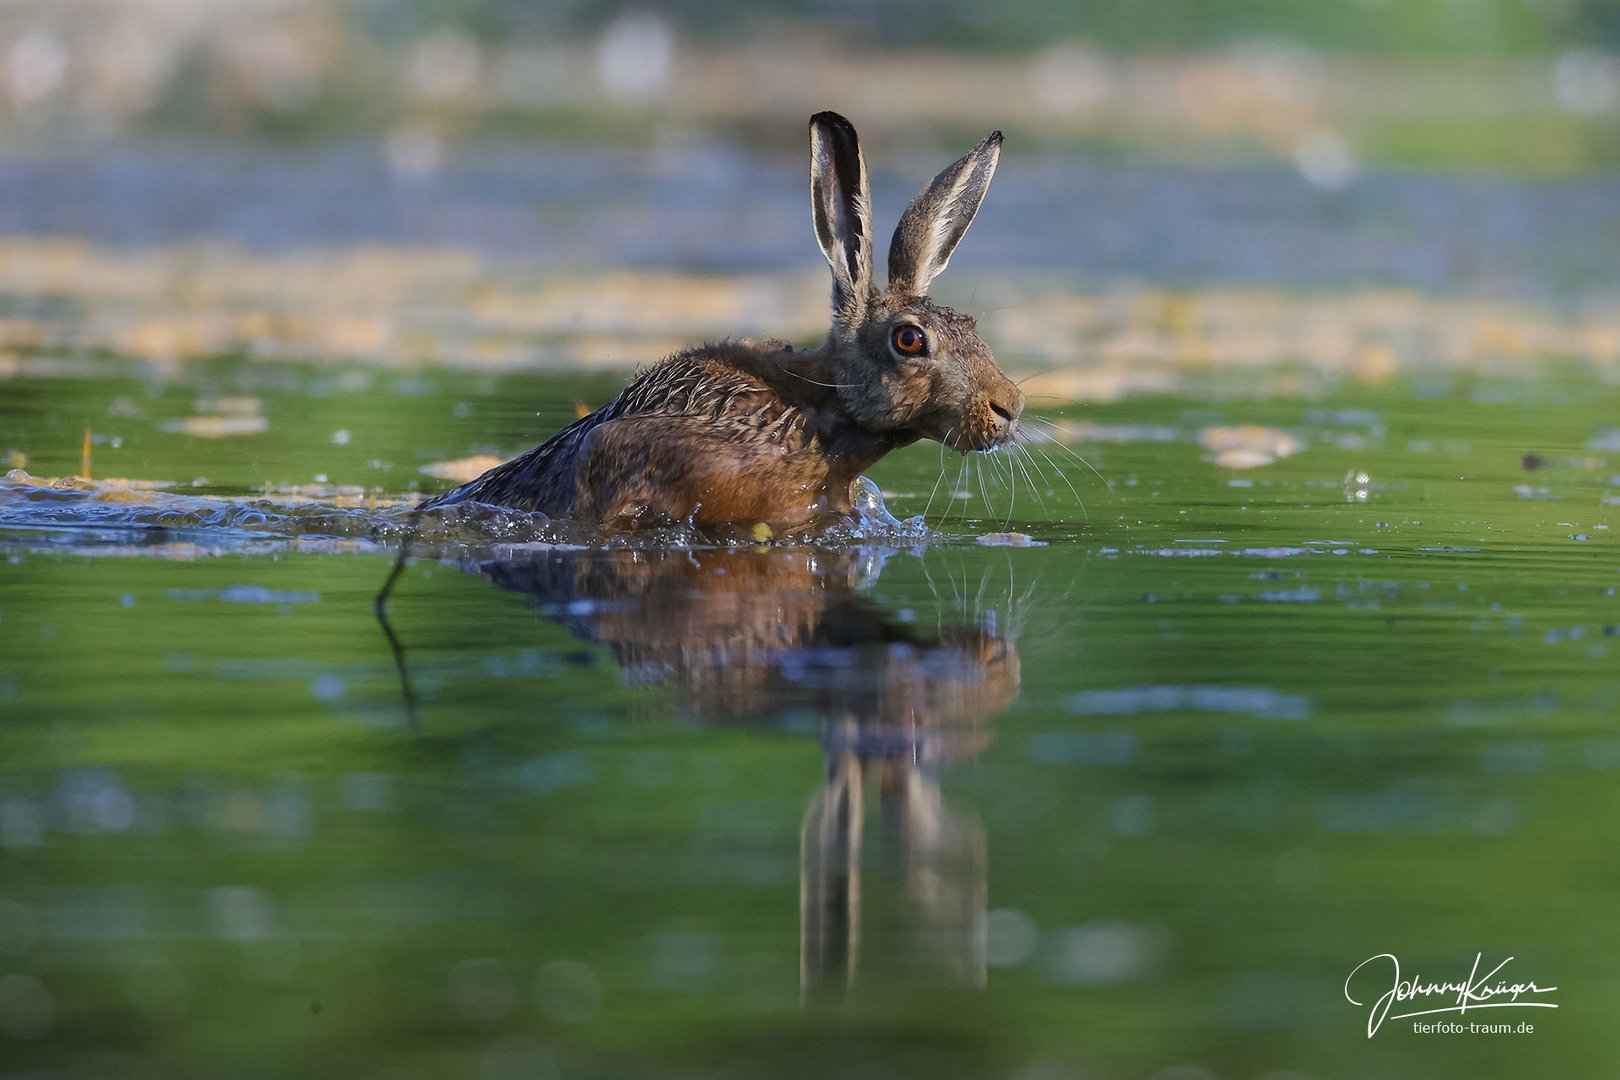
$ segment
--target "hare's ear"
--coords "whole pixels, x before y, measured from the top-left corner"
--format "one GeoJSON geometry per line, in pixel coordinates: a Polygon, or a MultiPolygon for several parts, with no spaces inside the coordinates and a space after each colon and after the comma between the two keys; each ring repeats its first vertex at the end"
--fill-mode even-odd
{"type": "Polygon", "coordinates": [[[810,119],[811,159],[811,198],[816,236],[831,267],[834,282],[833,303],[835,317],[850,322],[858,321],[873,287],[873,245],[867,172],[854,127],[844,117],[832,112],[820,112],[810,119]]]}
{"type": "Polygon", "coordinates": [[[895,294],[925,295],[932,280],[947,266],[950,256],[972,222],[984,198],[998,162],[1002,138],[1001,131],[994,131],[969,153],[941,172],[907,207],[895,231],[889,254],[889,288],[895,294]]]}

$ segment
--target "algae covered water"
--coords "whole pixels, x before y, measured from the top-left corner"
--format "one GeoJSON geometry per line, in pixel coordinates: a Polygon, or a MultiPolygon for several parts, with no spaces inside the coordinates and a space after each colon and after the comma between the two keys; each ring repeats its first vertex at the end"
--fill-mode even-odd
{"type": "Polygon", "coordinates": [[[103,359],[6,381],[3,439],[23,470],[0,483],[0,636],[0,1024],[10,1071],[70,1076],[1476,1076],[1482,1069],[1590,1075],[1612,1057],[1615,870],[1602,825],[1617,807],[1620,445],[1612,388],[1586,369],[1539,368],[1532,377],[1442,371],[1387,379],[1189,375],[1176,388],[1083,406],[1033,403],[1044,437],[1029,463],[912,447],[874,470],[890,512],[927,524],[807,543],[713,546],[692,535],[626,541],[498,519],[420,539],[379,624],[371,603],[395,562],[415,491],[447,489],[446,462],[518,450],[619,385],[617,376],[415,371],[218,360],[173,375],[103,359]],[[1460,980],[1498,965],[1548,1007],[1469,1010],[1513,1032],[1418,1035],[1414,1019],[1369,1021],[1390,980],[1388,954],[1408,979],[1460,980]],[[89,428],[91,483],[41,483],[80,472],[89,428]]]}

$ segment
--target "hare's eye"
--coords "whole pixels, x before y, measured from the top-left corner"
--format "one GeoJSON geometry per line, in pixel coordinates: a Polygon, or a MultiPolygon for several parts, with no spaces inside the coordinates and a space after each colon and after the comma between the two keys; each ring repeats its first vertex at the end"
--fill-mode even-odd
{"type": "Polygon", "coordinates": [[[924,333],[919,327],[911,324],[906,324],[898,327],[893,331],[891,339],[893,347],[901,354],[914,356],[922,354],[925,350],[926,340],[924,333]]]}

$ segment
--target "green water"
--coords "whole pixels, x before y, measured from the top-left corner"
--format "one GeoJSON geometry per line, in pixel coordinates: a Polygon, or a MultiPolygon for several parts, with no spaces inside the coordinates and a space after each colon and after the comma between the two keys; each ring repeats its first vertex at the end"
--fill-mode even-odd
{"type": "MultiPolygon", "coordinates": [[[[893,456],[874,473],[896,515],[928,512],[932,533],[849,546],[725,549],[442,544],[410,560],[389,606],[415,709],[370,604],[397,550],[364,534],[398,518],[365,510],[341,540],[179,513],[159,531],[139,493],[43,513],[38,490],[12,481],[0,509],[0,1075],[163,1077],[1448,1077],[1612,1074],[1619,873],[1605,825],[1617,811],[1620,443],[1612,387],[1574,370],[1510,380],[1431,375],[1378,387],[1305,379],[1284,396],[1262,382],[1208,378],[1179,394],[1044,411],[1091,434],[1073,445],[1106,483],[1061,450],[1013,487],[999,458],[973,459],[986,484],[927,446],[893,456]],[[1473,1012],[1533,1033],[1419,1034],[1393,1018],[1369,1039],[1367,1010],[1344,1000],[1350,970],[1383,952],[1430,981],[1462,979],[1479,953],[1559,1006],[1473,1012]],[[1199,433],[1252,423],[1295,435],[1298,453],[1248,470],[1211,463],[1199,433]],[[975,538],[1012,528],[1044,546],[988,547],[975,538]]],[[[476,452],[514,453],[615,391],[617,379],[310,368],[220,361],[165,380],[109,362],[71,376],[11,380],[0,387],[0,453],[24,453],[33,476],[73,475],[90,426],[94,475],[179,482],[161,498],[287,499],[292,486],[441,490],[419,466],[476,452]],[[223,412],[264,417],[263,433],[204,439],[174,428],[234,397],[223,412]]]]}

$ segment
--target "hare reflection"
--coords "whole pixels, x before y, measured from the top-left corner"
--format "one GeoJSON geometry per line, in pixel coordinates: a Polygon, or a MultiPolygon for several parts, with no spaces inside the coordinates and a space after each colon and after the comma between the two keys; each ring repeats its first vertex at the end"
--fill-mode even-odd
{"type": "MultiPolygon", "coordinates": [[[[889,552],[785,547],[766,550],[547,552],[524,560],[483,563],[478,571],[503,587],[534,595],[551,615],[580,637],[607,646],[630,680],[669,687],[682,709],[704,722],[816,722],[827,761],[824,781],[810,801],[801,832],[801,984],[807,992],[854,981],[860,947],[868,788],[876,789],[880,810],[879,894],[900,893],[902,940],[882,942],[907,966],[929,967],[974,985],[984,980],[985,842],[977,821],[945,805],[937,779],[943,764],[975,755],[991,739],[984,722],[1016,699],[1020,666],[1012,640],[995,632],[991,617],[925,628],[896,617],[861,591],[876,578],[889,552]]],[[[891,909],[893,896],[872,899],[891,909]]]]}

